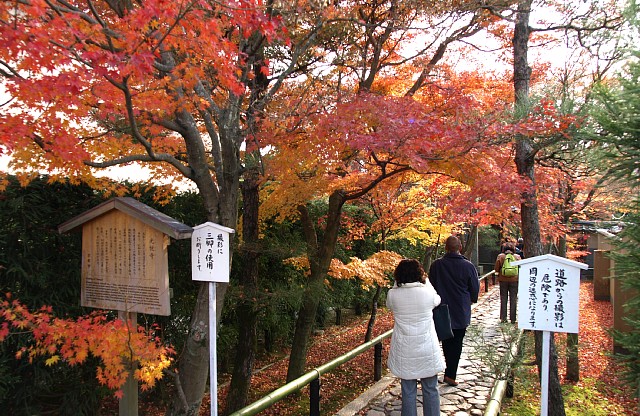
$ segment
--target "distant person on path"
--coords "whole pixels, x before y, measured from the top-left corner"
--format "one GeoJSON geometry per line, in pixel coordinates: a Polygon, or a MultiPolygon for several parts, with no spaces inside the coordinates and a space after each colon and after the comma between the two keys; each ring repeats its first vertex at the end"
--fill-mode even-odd
{"type": "Polygon", "coordinates": [[[524,259],[524,245],[523,238],[518,238],[517,243],[515,246],[515,254],[519,255],[521,259],[524,259]]]}
{"type": "Polygon", "coordinates": [[[460,253],[462,248],[460,240],[454,236],[449,236],[445,244],[445,255],[432,263],[428,276],[434,288],[441,297],[443,303],[448,304],[451,318],[451,325],[454,337],[450,339],[441,341],[446,363],[443,382],[453,386],[459,385],[456,379],[458,367],[463,345],[463,340],[471,319],[471,303],[477,302],[479,293],[479,280],[476,267],[460,253]]]}
{"type": "Polygon", "coordinates": [[[518,290],[518,279],[517,266],[515,273],[509,271],[510,268],[506,267],[505,263],[522,259],[520,255],[516,254],[515,249],[515,244],[507,241],[504,252],[498,255],[495,263],[494,270],[498,277],[500,296],[500,318],[501,322],[507,322],[507,302],[509,305],[509,318],[512,324],[516,322],[516,314],[518,290]]]}
{"type": "Polygon", "coordinates": [[[388,361],[388,368],[393,374],[401,379],[401,395],[402,405],[401,416],[417,416],[417,380],[422,384],[423,416],[440,416],[440,400],[437,385],[437,374],[445,368],[444,360],[435,329],[432,312],[433,308],[440,304],[440,297],[429,282],[425,278],[424,270],[419,262],[413,259],[402,259],[394,271],[395,285],[389,291],[387,297],[387,305],[393,313],[394,325],[388,361]]]}

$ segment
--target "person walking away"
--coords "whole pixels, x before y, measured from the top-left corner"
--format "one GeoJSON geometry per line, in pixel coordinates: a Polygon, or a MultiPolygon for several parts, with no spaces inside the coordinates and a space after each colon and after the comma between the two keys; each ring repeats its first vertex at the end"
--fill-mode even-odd
{"type": "Polygon", "coordinates": [[[518,238],[517,243],[515,246],[515,254],[519,255],[521,259],[524,259],[524,243],[523,238],[518,238]]]}
{"type": "Polygon", "coordinates": [[[451,325],[454,338],[442,341],[442,347],[446,363],[443,382],[453,386],[459,385],[456,381],[458,366],[462,350],[464,337],[471,320],[471,304],[477,302],[479,293],[479,279],[476,267],[461,254],[462,244],[456,236],[449,236],[445,243],[445,252],[444,256],[434,261],[431,266],[428,274],[429,280],[441,298],[443,303],[448,304],[451,320],[451,325]]]}
{"type": "Polygon", "coordinates": [[[393,313],[394,323],[388,360],[388,368],[393,374],[401,379],[401,416],[417,416],[417,380],[422,384],[423,416],[440,416],[440,400],[437,385],[437,374],[445,368],[444,360],[435,329],[432,312],[433,308],[440,304],[440,297],[429,282],[425,280],[424,269],[416,259],[402,259],[394,271],[395,286],[389,290],[386,303],[393,313]]]}
{"type": "Polygon", "coordinates": [[[498,255],[495,263],[494,270],[498,276],[497,280],[499,284],[500,298],[500,318],[501,322],[507,322],[507,302],[509,306],[509,318],[512,324],[516,322],[516,315],[518,288],[518,270],[517,266],[511,266],[510,263],[521,259],[521,256],[515,253],[515,244],[512,242],[508,242],[505,248],[505,252],[498,255]]]}

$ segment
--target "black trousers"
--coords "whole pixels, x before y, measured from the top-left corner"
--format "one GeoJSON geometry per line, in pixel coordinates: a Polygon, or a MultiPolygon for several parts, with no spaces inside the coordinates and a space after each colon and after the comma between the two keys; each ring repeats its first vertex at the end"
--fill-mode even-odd
{"type": "Polygon", "coordinates": [[[501,304],[500,309],[500,320],[505,323],[507,319],[507,302],[509,306],[509,318],[511,323],[515,323],[517,318],[517,306],[518,286],[518,282],[500,282],[499,287],[501,304]]]}
{"type": "Polygon", "coordinates": [[[443,340],[442,343],[443,352],[446,364],[444,375],[454,380],[456,379],[457,371],[463,345],[463,340],[466,332],[466,328],[461,329],[454,329],[452,330],[454,337],[447,340],[443,340]]]}

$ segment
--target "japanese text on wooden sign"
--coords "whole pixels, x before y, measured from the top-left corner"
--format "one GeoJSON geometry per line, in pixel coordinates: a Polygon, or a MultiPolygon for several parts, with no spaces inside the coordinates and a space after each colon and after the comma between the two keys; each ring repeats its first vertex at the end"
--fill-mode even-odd
{"type": "Polygon", "coordinates": [[[580,282],[579,269],[561,262],[545,259],[540,261],[520,264],[518,292],[518,328],[544,331],[578,333],[579,298],[580,282]]]}
{"type": "Polygon", "coordinates": [[[206,223],[195,227],[192,236],[192,280],[215,282],[229,282],[230,240],[230,234],[234,230],[211,223],[206,223]]]}

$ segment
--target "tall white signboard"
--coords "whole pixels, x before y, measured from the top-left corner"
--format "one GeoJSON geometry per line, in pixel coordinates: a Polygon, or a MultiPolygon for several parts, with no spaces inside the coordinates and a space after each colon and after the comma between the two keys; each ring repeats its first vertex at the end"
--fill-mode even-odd
{"type": "Polygon", "coordinates": [[[235,230],[210,222],[193,227],[191,250],[192,262],[192,280],[208,282],[209,286],[209,338],[210,360],[210,381],[211,415],[217,416],[217,377],[216,342],[217,338],[216,329],[217,325],[216,318],[216,282],[229,282],[230,264],[230,237],[235,230]]]}
{"type": "Polygon", "coordinates": [[[229,282],[230,240],[230,236],[235,230],[210,222],[193,227],[191,248],[192,254],[192,280],[198,281],[217,282],[229,282]]]}
{"type": "Polygon", "coordinates": [[[580,269],[587,269],[587,264],[548,254],[518,261],[511,263],[519,266],[518,295],[518,328],[523,329],[543,331],[541,390],[541,416],[546,416],[548,411],[549,348],[551,332],[578,333],[579,321],[579,307],[580,269]]]}

